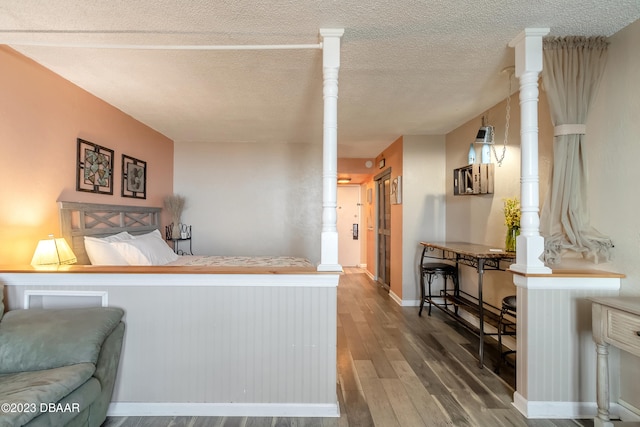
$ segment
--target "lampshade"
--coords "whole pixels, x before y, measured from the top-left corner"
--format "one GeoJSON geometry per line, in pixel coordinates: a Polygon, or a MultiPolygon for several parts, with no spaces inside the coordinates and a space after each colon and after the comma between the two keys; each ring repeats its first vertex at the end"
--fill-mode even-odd
{"type": "Polygon", "coordinates": [[[31,262],[31,266],[55,266],[60,265],[73,264],[77,262],[77,258],[64,238],[55,238],[51,234],[49,239],[41,240],[37,246],[31,262]]]}

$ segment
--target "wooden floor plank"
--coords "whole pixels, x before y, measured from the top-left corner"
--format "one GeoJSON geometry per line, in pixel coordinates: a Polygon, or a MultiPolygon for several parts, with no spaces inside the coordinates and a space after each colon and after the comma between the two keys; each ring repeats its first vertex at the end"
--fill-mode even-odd
{"type": "Polygon", "coordinates": [[[370,410],[374,425],[389,427],[401,427],[397,420],[391,404],[384,390],[381,380],[378,378],[364,378],[362,381],[363,390],[370,410]]]}
{"type": "Polygon", "coordinates": [[[343,328],[338,328],[338,341],[337,358],[338,380],[341,389],[346,390],[358,390],[360,387],[356,377],[355,368],[352,356],[346,343],[346,337],[344,334],[343,328]]]}
{"type": "Polygon", "coordinates": [[[363,342],[359,333],[355,322],[350,314],[341,314],[340,316],[342,323],[344,332],[347,339],[347,346],[354,360],[365,360],[369,358],[369,354],[363,342]]]}
{"type": "MultiPolygon", "coordinates": [[[[468,350],[463,347],[461,349],[460,344],[449,339],[446,333],[438,332],[433,334],[443,346],[447,348],[452,355],[458,360],[459,366],[473,377],[477,379],[478,383],[483,387],[505,406],[509,406],[512,402],[513,388],[502,378],[496,375],[492,370],[487,367],[480,369],[474,356],[468,350]]],[[[515,381],[515,373],[502,372],[506,377],[515,381]]]]}
{"type": "Polygon", "coordinates": [[[468,413],[466,413],[464,409],[456,399],[449,393],[443,393],[445,394],[434,395],[434,397],[445,411],[452,421],[453,425],[457,427],[460,426],[474,426],[474,424],[470,421],[470,417],[468,413]]]}
{"type": "Polygon", "coordinates": [[[168,427],[190,427],[193,422],[193,418],[189,416],[174,416],[170,421],[168,425],[168,427]]]}
{"type": "Polygon", "coordinates": [[[126,427],[130,425],[128,424],[124,424],[127,423],[130,417],[107,417],[107,418],[101,427],[126,427]]]}
{"type": "Polygon", "coordinates": [[[451,419],[434,398],[427,390],[406,361],[393,361],[392,364],[410,399],[425,423],[430,426],[445,426],[453,424],[451,419]]]}
{"type": "Polygon", "coordinates": [[[513,410],[505,409],[495,409],[491,411],[496,420],[496,427],[528,427],[526,420],[519,416],[514,416],[513,410]]]}
{"type": "Polygon", "coordinates": [[[400,379],[384,378],[381,381],[397,420],[401,427],[412,426],[418,427],[427,425],[414,405],[400,379]]]}
{"type": "Polygon", "coordinates": [[[376,370],[371,360],[354,360],[355,368],[357,376],[361,383],[363,379],[374,378],[379,378],[377,374],[376,370]]]}
{"type": "Polygon", "coordinates": [[[247,417],[247,418],[244,424],[244,427],[270,427],[274,424],[274,419],[271,417],[247,417]]]}
{"type": "Polygon", "coordinates": [[[346,414],[349,427],[368,427],[375,426],[370,410],[369,405],[364,396],[363,390],[347,390],[342,392],[345,404],[346,414]]]}

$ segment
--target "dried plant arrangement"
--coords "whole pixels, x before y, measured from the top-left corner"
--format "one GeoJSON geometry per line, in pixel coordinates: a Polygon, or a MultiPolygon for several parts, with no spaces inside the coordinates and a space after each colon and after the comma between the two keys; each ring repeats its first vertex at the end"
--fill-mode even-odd
{"type": "Polygon", "coordinates": [[[164,206],[167,210],[172,220],[173,225],[172,236],[179,236],[179,226],[181,219],[181,215],[185,207],[186,201],[185,197],[178,194],[173,194],[165,197],[164,200],[164,206]]]}

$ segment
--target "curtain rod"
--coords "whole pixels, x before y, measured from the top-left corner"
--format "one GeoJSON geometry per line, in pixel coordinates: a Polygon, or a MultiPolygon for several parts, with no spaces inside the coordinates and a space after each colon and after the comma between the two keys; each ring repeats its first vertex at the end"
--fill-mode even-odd
{"type": "Polygon", "coordinates": [[[110,49],[149,50],[276,50],[299,49],[323,49],[323,43],[311,44],[297,44],[275,45],[147,45],[125,44],[110,44],[88,43],[81,43],[77,44],[73,43],[41,42],[5,42],[0,43],[10,45],[46,47],[75,48],[110,49]]]}

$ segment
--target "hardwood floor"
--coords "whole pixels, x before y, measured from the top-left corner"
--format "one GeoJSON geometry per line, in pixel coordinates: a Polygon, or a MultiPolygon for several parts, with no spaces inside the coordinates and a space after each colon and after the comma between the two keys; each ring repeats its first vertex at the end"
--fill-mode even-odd
{"type": "Polygon", "coordinates": [[[510,404],[513,391],[514,373],[512,368],[502,368],[500,377],[493,373],[493,365],[497,359],[497,350],[491,345],[485,346],[487,367],[480,369],[476,360],[477,338],[435,308],[431,316],[418,317],[417,307],[399,307],[386,292],[358,269],[346,269],[346,274],[341,276],[338,291],[338,383],[337,388],[341,414],[341,418],[204,417],[109,417],[102,427],[251,427],[255,426],[342,427],[412,427],[416,426],[557,427],[593,426],[592,420],[527,420],[510,404]]]}

